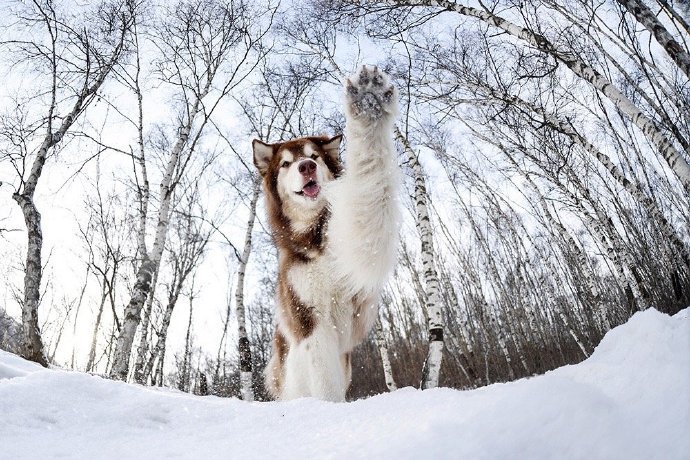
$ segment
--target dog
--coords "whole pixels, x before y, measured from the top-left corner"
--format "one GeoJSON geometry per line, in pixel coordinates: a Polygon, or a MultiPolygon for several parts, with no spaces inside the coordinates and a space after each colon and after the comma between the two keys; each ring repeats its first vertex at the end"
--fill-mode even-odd
{"type": "Polygon", "coordinates": [[[392,136],[393,125],[397,110],[397,91],[383,72],[363,66],[357,74],[345,81],[345,102],[347,151],[345,169],[340,160],[339,153],[342,135],[333,137],[311,136],[270,144],[254,139],[253,144],[253,161],[262,177],[266,209],[272,235],[278,250],[277,311],[271,358],[264,372],[266,387],[274,399],[283,401],[308,396],[329,401],[343,401],[351,381],[351,352],[366,336],[376,321],[378,297],[396,262],[400,219],[399,199],[400,177],[392,136]]]}

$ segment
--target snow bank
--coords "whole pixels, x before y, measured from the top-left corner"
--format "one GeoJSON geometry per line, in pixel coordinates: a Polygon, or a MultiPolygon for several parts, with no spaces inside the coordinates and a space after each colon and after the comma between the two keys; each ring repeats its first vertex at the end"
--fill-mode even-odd
{"type": "Polygon", "coordinates": [[[590,359],[577,365],[564,367],[538,377],[463,392],[449,389],[422,391],[409,388],[351,403],[336,404],[307,399],[283,403],[245,403],[239,400],[191,396],[183,393],[141,387],[74,372],[43,369],[8,353],[0,352],[0,459],[193,458],[345,458],[438,459],[551,458],[690,459],[690,308],[672,317],[650,310],[634,315],[628,323],[609,332],[590,359]]]}

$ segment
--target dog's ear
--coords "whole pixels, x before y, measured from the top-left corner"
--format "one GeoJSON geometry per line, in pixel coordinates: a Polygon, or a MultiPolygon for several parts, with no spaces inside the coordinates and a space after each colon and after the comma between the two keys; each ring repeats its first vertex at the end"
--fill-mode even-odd
{"type": "Polygon", "coordinates": [[[339,162],[339,149],[343,136],[344,135],[340,134],[327,140],[322,144],[322,147],[329,157],[331,157],[334,161],[339,162]]]}
{"type": "Polygon", "coordinates": [[[274,146],[270,144],[267,144],[255,138],[252,143],[253,151],[253,160],[255,165],[259,171],[262,176],[265,175],[268,170],[269,165],[275,153],[274,146]]]}

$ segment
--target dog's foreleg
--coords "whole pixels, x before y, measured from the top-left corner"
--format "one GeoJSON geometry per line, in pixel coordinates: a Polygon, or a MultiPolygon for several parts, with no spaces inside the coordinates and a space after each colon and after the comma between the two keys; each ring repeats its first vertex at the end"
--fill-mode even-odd
{"type": "Polygon", "coordinates": [[[285,388],[281,398],[285,400],[308,396],[317,398],[322,400],[338,402],[344,401],[348,383],[346,373],[342,364],[341,355],[338,345],[338,334],[332,326],[323,323],[317,327],[310,336],[301,340],[297,345],[290,349],[287,359],[285,388]]]}
{"type": "Polygon", "coordinates": [[[329,191],[330,210],[332,214],[328,229],[329,246],[333,257],[335,270],[344,286],[353,294],[376,295],[386,281],[395,264],[397,253],[400,216],[398,195],[400,179],[392,136],[392,130],[397,108],[397,92],[388,82],[386,75],[377,70],[363,67],[360,72],[346,82],[346,135],[347,143],[346,166],[344,175],[332,184],[329,191]]]}

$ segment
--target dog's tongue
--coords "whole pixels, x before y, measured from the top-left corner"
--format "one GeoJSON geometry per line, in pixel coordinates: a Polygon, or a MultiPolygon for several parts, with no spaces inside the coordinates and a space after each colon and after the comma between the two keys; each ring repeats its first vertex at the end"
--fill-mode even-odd
{"type": "Polygon", "coordinates": [[[303,190],[304,195],[305,195],[311,198],[314,198],[319,194],[320,190],[320,186],[314,182],[310,182],[310,183],[304,186],[302,190],[303,190]]]}

